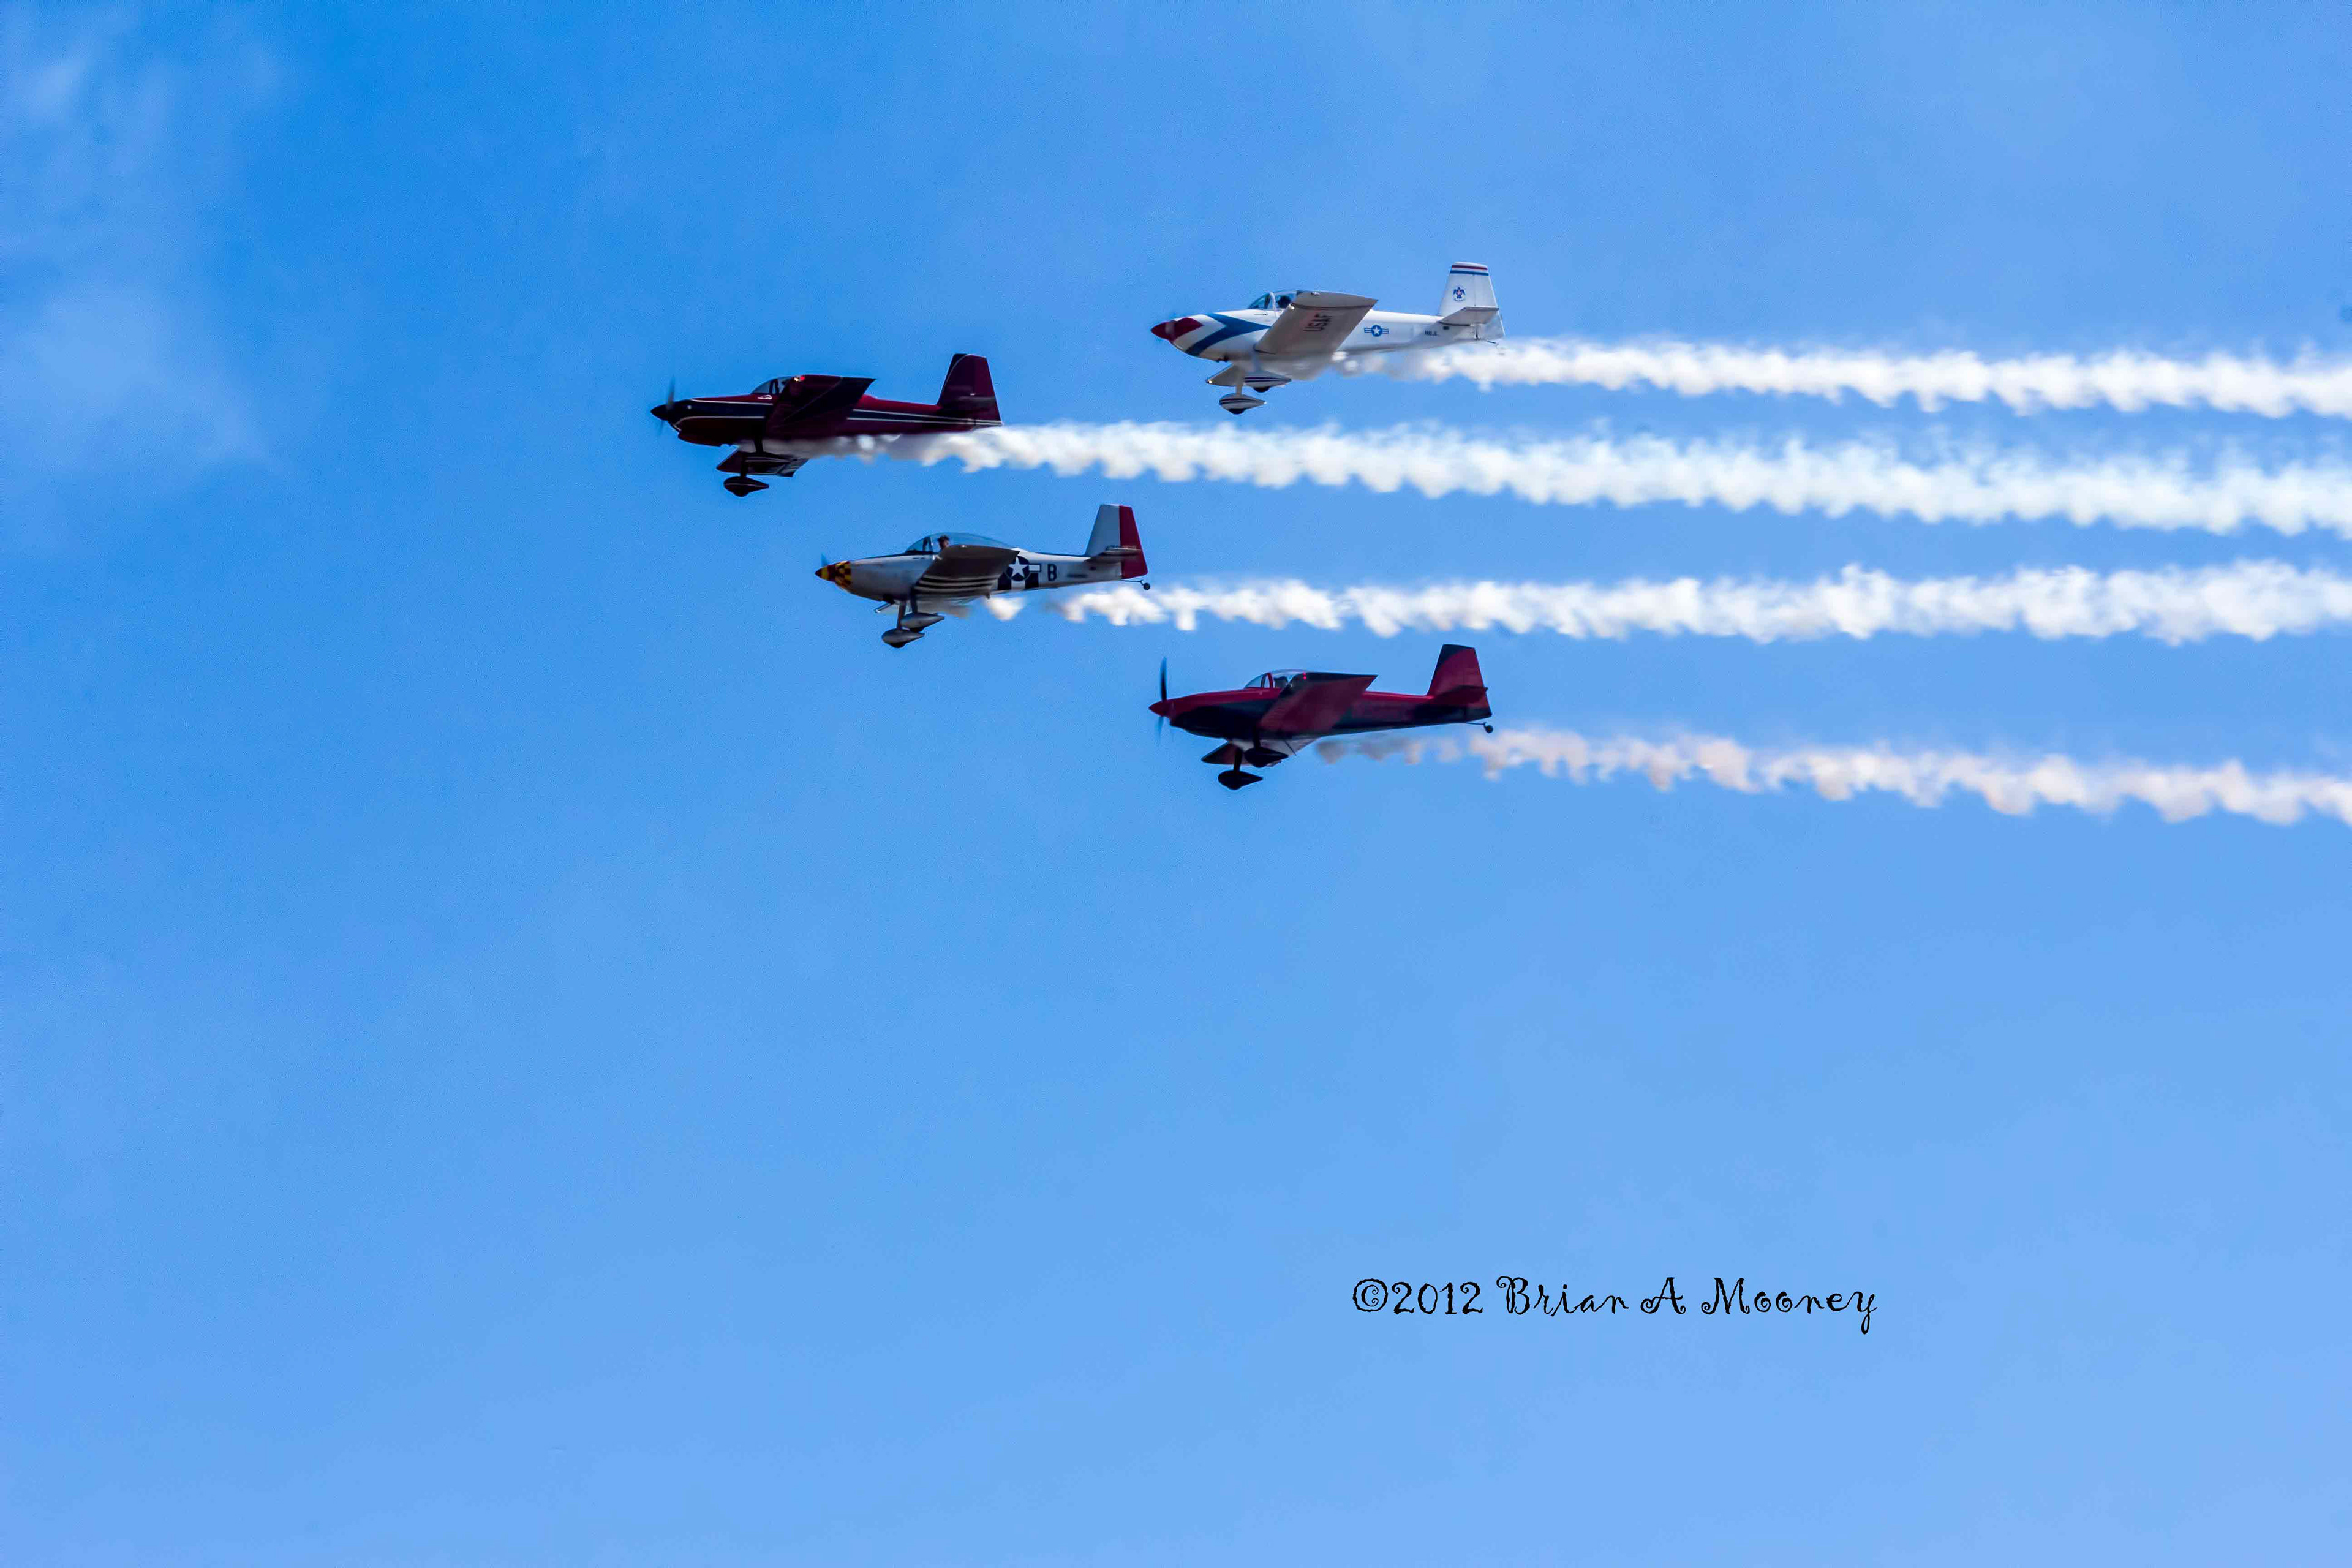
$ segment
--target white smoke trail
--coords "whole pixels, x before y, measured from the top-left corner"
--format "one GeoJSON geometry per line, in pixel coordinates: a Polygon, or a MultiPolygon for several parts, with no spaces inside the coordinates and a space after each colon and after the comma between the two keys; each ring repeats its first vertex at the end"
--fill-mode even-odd
{"type": "Polygon", "coordinates": [[[1643,775],[1662,791],[1683,778],[1697,778],[1741,793],[1759,794],[1792,784],[1809,785],[1825,799],[1843,801],[1868,791],[1894,794],[1923,807],[1937,806],[1953,795],[1978,796],[1997,812],[2022,816],[2045,804],[2105,815],[2127,803],[2145,803],[2171,823],[2219,811],[2285,826],[2312,814],[2352,824],[2352,778],[2303,772],[2252,773],[2236,760],[2204,768],[2160,765],[2134,760],[2093,764],[2058,754],[2011,761],[1964,752],[1902,752],[1885,746],[1754,749],[1725,737],[1697,735],[1655,740],[1622,737],[1591,739],[1569,731],[1530,729],[1454,738],[1326,742],[1320,749],[1327,762],[1348,757],[1481,763],[1490,778],[1523,765],[1580,784],[1606,781],[1622,773],[1643,775]]]}
{"type": "MultiPolygon", "coordinates": [[[[2140,634],[2177,645],[2224,635],[2261,639],[2352,625],[2352,577],[2272,562],[2243,562],[2222,567],[2097,574],[2078,567],[2021,570],[1998,577],[1904,580],[1850,564],[1838,576],[1808,582],[1722,579],[1629,580],[1613,583],[1449,583],[1411,587],[1360,585],[1325,589],[1295,580],[1192,584],[1160,583],[1149,593],[1129,585],[1055,595],[1048,606],[1075,624],[1093,616],[1118,626],[1170,624],[1192,632],[1204,616],[1276,628],[1297,623],[1329,630],[1355,623],[1383,637],[1405,631],[1548,630],[1574,638],[1622,638],[1634,632],[1742,637],[1756,641],[1899,634],[1922,637],[2023,630],[2044,639],[2140,634]]],[[[987,601],[999,618],[1011,618],[1021,600],[1008,597],[987,601]]]]}
{"type": "Polygon", "coordinates": [[[2200,471],[2183,455],[2053,461],[2032,454],[1979,450],[1914,462],[1887,446],[1855,441],[1820,448],[1793,438],[1774,447],[1731,441],[1676,442],[1654,437],[1496,440],[1421,427],[1353,434],[1334,429],[1201,427],[1165,423],[1055,424],[893,441],[884,437],[794,446],[796,451],[889,456],[929,464],[953,458],[969,469],[1047,467],[1066,476],[1095,469],[1115,479],[1148,474],[1175,483],[1207,478],[1279,489],[1304,479],[1330,487],[1356,483],[1384,493],[1408,486],[1432,498],[1460,491],[1560,505],[1675,503],[1836,514],[1863,510],[1935,522],[2063,518],[2084,527],[2103,521],[2125,527],[2232,533],[2252,523],[2293,535],[2315,529],[2352,536],[2352,468],[2338,460],[2263,468],[2234,455],[2200,471]]]}
{"type": "Polygon", "coordinates": [[[2300,412],[2352,418],[2352,360],[2319,357],[2307,350],[2293,363],[2217,353],[2194,361],[2122,350],[2089,359],[2057,353],[1988,361],[1965,351],[1907,354],[1883,351],[1788,350],[1665,341],[1615,344],[1561,338],[1509,341],[1424,353],[1363,356],[1347,368],[1380,368],[1402,380],[1468,379],[1480,385],[1583,384],[1615,390],[1645,385],[1692,397],[1730,392],[1841,398],[1849,394],[1888,406],[1907,395],[1930,411],[1948,402],[1999,401],[2020,414],[2098,406],[2137,413],[2151,406],[2194,407],[2280,417],[2300,412]]]}

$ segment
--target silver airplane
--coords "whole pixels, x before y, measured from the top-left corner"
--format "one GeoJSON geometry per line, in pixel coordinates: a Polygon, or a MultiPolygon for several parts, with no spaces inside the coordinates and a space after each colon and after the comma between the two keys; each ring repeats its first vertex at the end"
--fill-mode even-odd
{"type": "Polygon", "coordinates": [[[1223,363],[1209,384],[1229,387],[1219,405],[1235,416],[1264,405],[1259,392],[1317,375],[1328,367],[1365,355],[1418,352],[1502,338],[1504,330],[1489,270],[1484,264],[1456,262],[1450,270],[1437,315],[1378,310],[1373,298],[1330,291],[1296,290],[1262,294],[1244,308],[1182,316],[1153,325],[1151,333],[1189,355],[1223,363]]]}
{"type": "Polygon", "coordinates": [[[999,595],[1040,591],[1140,578],[1146,574],[1147,565],[1130,506],[1102,504],[1084,554],[1066,555],[1027,551],[975,534],[950,532],[926,535],[899,553],[826,563],[815,574],[852,594],[898,609],[898,622],[881,638],[893,648],[904,647],[948,614],[961,616],[970,602],[999,595]]]}

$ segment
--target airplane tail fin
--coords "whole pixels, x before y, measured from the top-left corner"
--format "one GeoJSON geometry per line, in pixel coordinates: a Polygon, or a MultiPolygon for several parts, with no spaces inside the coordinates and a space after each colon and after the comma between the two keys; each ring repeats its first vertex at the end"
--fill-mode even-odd
{"type": "Polygon", "coordinates": [[[1427,695],[1432,701],[1472,709],[1479,718],[1488,713],[1486,685],[1475,649],[1467,646],[1448,644],[1442,647],[1427,695]]]}
{"type": "Polygon", "coordinates": [[[988,362],[980,355],[958,353],[952,357],[937,405],[942,413],[989,424],[1001,422],[988,362]]]}
{"type": "Polygon", "coordinates": [[[1122,580],[1144,576],[1148,570],[1131,507],[1107,503],[1098,506],[1097,520],[1085,553],[1092,560],[1113,559],[1120,562],[1122,580]]]}
{"type": "Polygon", "coordinates": [[[1499,313],[1489,268],[1481,264],[1455,262],[1449,272],[1438,313],[1441,322],[1455,325],[1481,325],[1494,321],[1499,313]]]}

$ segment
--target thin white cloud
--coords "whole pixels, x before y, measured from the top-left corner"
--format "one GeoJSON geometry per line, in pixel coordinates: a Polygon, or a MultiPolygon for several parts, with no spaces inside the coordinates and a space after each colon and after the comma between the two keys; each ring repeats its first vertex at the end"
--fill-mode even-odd
{"type": "Polygon", "coordinates": [[[259,448],[246,398],[203,326],[176,300],[147,283],[95,279],[60,286],[10,328],[0,351],[0,426],[16,450],[15,461],[57,475],[114,461],[133,460],[180,473],[256,454],[259,448]]]}
{"type": "MultiPolygon", "coordinates": [[[[1074,623],[1095,617],[1117,625],[1170,625],[1189,633],[1206,618],[1278,628],[1298,624],[1328,630],[1357,625],[1384,637],[1402,632],[1547,631],[1574,638],[1622,638],[1639,633],[1747,638],[1758,642],[1900,635],[1923,637],[2021,631],[2043,639],[2144,636],[2177,645],[2226,636],[2261,639],[2352,626],[2352,576],[2255,560],[2211,568],[2096,573],[2077,567],[2020,570],[1998,576],[1903,579],[1855,565],[1811,582],[1726,578],[1553,583],[1452,582],[1413,586],[1363,584],[1326,588],[1292,579],[1195,584],[1160,582],[1148,593],[1130,584],[1052,595],[1046,606],[1074,623]]],[[[1021,600],[989,600],[1001,619],[1011,617],[1021,600]]]]}
{"type": "Polygon", "coordinates": [[[1654,437],[1496,439],[1421,426],[1374,431],[1187,426],[1170,423],[1052,424],[912,440],[811,444],[798,450],[886,456],[929,464],[954,459],[971,470],[1007,467],[1182,482],[1207,479],[1280,489],[1300,481],[1391,492],[1407,487],[1433,498],[1456,493],[1514,496],[1538,504],[1635,506],[1659,504],[1877,515],[1978,524],[2043,519],[2133,528],[2232,533],[2256,526],[2292,535],[2315,530],[2352,536],[2352,466],[2332,459],[2265,468],[2236,455],[2200,467],[2183,454],[2061,459],[2026,451],[1978,448],[1915,460],[1885,443],[1855,441],[1818,447],[1795,437],[1772,445],[1743,440],[1675,441],[1654,437]]]}
{"type": "MultiPolygon", "coordinates": [[[[2135,413],[2155,406],[2205,409],[2279,417],[2303,413],[2352,418],[2352,360],[2322,357],[2310,351],[2285,363],[2257,355],[2210,354],[2193,360],[2126,350],[2089,357],[2053,353],[1987,360],[1965,351],[1918,354],[1871,350],[1790,349],[1666,341],[1619,343],[1555,338],[1519,339],[1425,354],[1379,356],[1378,368],[1402,379],[1471,381],[1480,385],[1589,385],[1612,390],[1655,388],[1691,397],[1730,393],[1865,399],[1884,407],[1908,397],[1930,411],[1950,403],[1998,402],[2021,414],[2097,406],[2135,413]]],[[[1373,368],[1370,357],[1348,368],[1373,368]]]]}
{"type": "Polygon", "coordinates": [[[2168,823],[2222,812],[2284,826],[2311,815],[2352,824],[2352,777],[2305,772],[2253,773],[2235,760],[2203,767],[2166,765],[2130,760],[2090,763],[2060,754],[2009,759],[1959,752],[1901,751],[1888,746],[1757,748],[1720,736],[1587,737],[1571,731],[1532,728],[1426,738],[1407,736],[1326,742],[1318,749],[1328,762],[1356,758],[1478,763],[1491,778],[1522,766],[1579,784],[1603,783],[1623,773],[1643,777],[1662,791],[1686,778],[1749,795],[1775,792],[1792,784],[1811,788],[1826,800],[1843,801],[1874,793],[1891,794],[1923,807],[1939,806],[1953,796],[1973,796],[2001,814],[2022,816],[2046,805],[2105,816],[2130,803],[2148,805],[2168,823]]]}
{"type": "Polygon", "coordinates": [[[258,451],[256,424],[217,331],[205,270],[206,203],[219,186],[236,127],[268,88],[268,59],[217,17],[195,30],[144,25],[128,11],[60,15],[12,6],[0,22],[0,483],[20,504],[73,495],[72,481],[132,458],[159,483],[258,451]]]}

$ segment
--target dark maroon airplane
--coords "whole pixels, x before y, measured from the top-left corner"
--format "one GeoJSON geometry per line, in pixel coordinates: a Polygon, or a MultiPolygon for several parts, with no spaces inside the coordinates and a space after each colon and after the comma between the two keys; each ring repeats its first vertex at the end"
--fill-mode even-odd
{"type": "Polygon", "coordinates": [[[865,395],[872,378],[807,374],[772,379],[749,394],[679,399],[674,395],[651,410],[687,442],[710,447],[733,446],[738,449],[719,465],[727,490],[742,497],[769,487],[753,475],[793,476],[809,458],[772,448],[787,444],[862,436],[893,436],[966,431],[1001,424],[988,363],[981,355],[954,354],[937,404],[929,405],[892,401],[865,395]]]}
{"type": "Polygon", "coordinates": [[[1241,689],[1169,697],[1164,660],[1160,671],[1160,699],[1150,710],[1180,729],[1224,742],[1201,759],[1204,763],[1226,764],[1216,779],[1231,791],[1259,782],[1261,775],[1244,771],[1243,764],[1269,768],[1327,737],[1456,723],[1483,722],[1492,716],[1475,650],[1461,644],[1443,646],[1428,693],[1420,695],[1371,691],[1373,676],[1282,669],[1261,675],[1241,689]]]}

